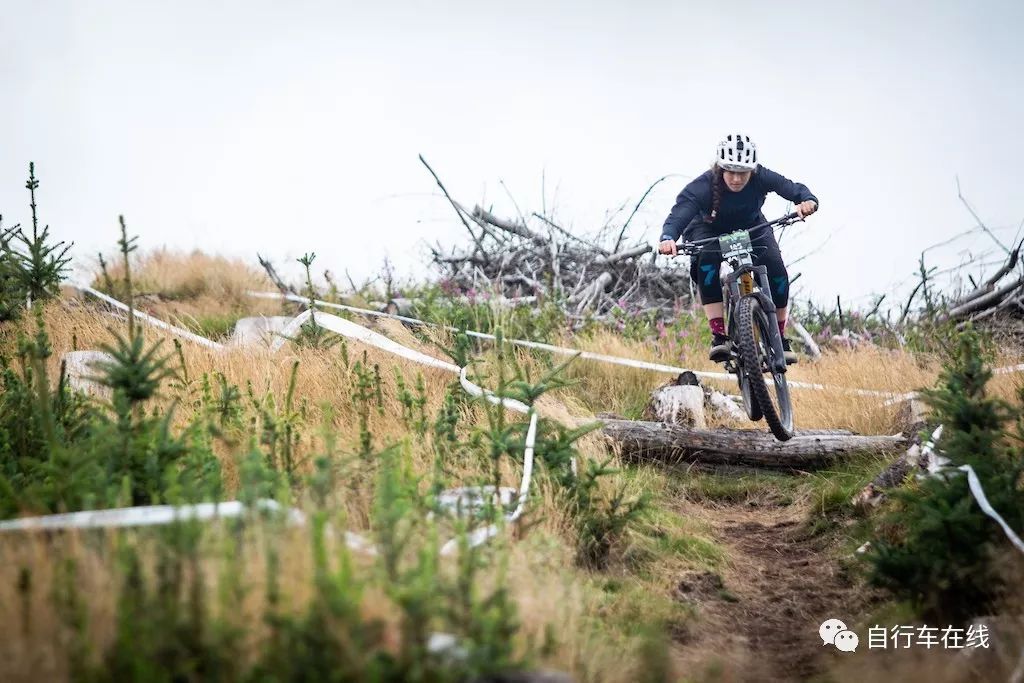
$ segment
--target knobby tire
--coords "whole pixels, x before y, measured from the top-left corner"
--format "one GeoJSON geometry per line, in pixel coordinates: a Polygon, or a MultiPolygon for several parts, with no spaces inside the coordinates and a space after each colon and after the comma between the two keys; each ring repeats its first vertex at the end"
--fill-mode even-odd
{"type": "Polygon", "coordinates": [[[741,364],[740,372],[744,374],[752,401],[759,408],[771,431],[778,440],[785,441],[793,437],[793,413],[785,375],[772,372],[773,388],[778,400],[772,401],[772,390],[767,386],[762,370],[762,341],[768,368],[772,368],[771,349],[768,334],[768,319],[756,298],[752,296],[745,296],[739,300],[737,307],[737,343],[741,364]]]}

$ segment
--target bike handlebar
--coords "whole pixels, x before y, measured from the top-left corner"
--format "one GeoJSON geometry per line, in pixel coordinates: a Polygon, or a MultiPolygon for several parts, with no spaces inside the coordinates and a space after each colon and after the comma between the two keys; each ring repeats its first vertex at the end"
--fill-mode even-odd
{"type": "MultiPolygon", "coordinates": [[[[747,229],[748,233],[763,228],[773,228],[784,227],[804,219],[796,212],[792,212],[784,216],[770,221],[764,222],[747,229]]],[[[678,244],[678,251],[685,253],[695,253],[700,251],[702,246],[709,243],[719,241],[720,235],[693,241],[684,241],[678,244]]]]}

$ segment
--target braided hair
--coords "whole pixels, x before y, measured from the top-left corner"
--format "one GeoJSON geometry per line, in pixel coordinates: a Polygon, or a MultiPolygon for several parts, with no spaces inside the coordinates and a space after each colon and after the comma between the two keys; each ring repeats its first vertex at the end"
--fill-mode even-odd
{"type": "Polygon", "coordinates": [[[704,219],[705,223],[712,223],[716,219],[721,200],[722,193],[724,188],[724,178],[722,170],[715,162],[712,167],[712,201],[710,213],[704,219]]]}

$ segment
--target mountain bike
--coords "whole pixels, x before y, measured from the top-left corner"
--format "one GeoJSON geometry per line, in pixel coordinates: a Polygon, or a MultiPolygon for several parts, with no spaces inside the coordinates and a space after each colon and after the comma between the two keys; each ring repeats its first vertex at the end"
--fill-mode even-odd
{"type": "Polygon", "coordinates": [[[723,290],[727,333],[730,340],[730,356],[725,362],[726,371],[736,375],[746,413],[752,421],[765,420],[774,436],[781,441],[789,440],[794,435],[794,417],[786,377],[786,364],[766,267],[753,265],[752,259],[755,249],[751,233],[758,230],[785,227],[802,219],[794,212],[775,220],[720,236],[693,241],[685,241],[678,246],[678,252],[695,257],[710,244],[716,242],[720,245],[723,260],[733,269],[724,277],[723,290]],[[771,383],[766,382],[765,375],[770,375],[771,383]]]}

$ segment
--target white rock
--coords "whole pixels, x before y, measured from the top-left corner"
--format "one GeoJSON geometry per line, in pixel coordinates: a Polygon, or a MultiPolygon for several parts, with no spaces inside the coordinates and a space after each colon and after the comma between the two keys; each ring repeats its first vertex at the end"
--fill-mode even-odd
{"type": "Polygon", "coordinates": [[[747,421],[747,416],[743,409],[732,400],[732,398],[716,390],[710,390],[707,395],[707,399],[713,411],[722,415],[727,418],[740,421],[747,421]]]}
{"type": "Polygon", "coordinates": [[[260,344],[270,344],[276,333],[282,331],[292,318],[288,316],[274,316],[268,317],[260,316],[243,318],[237,321],[230,342],[231,346],[246,346],[260,344]]]}
{"type": "Polygon", "coordinates": [[[101,372],[94,365],[101,362],[109,362],[113,360],[111,356],[104,352],[92,350],[84,350],[64,353],[61,360],[64,363],[68,386],[75,390],[94,396],[109,396],[109,389],[92,379],[101,372]]]}
{"type": "Polygon", "coordinates": [[[489,503],[497,507],[510,505],[517,493],[515,489],[508,487],[500,487],[496,494],[493,486],[483,486],[481,487],[464,487],[448,489],[440,493],[438,497],[438,502],[440,506],[459,516],[472,516],[485,508],[489,503]]]}

